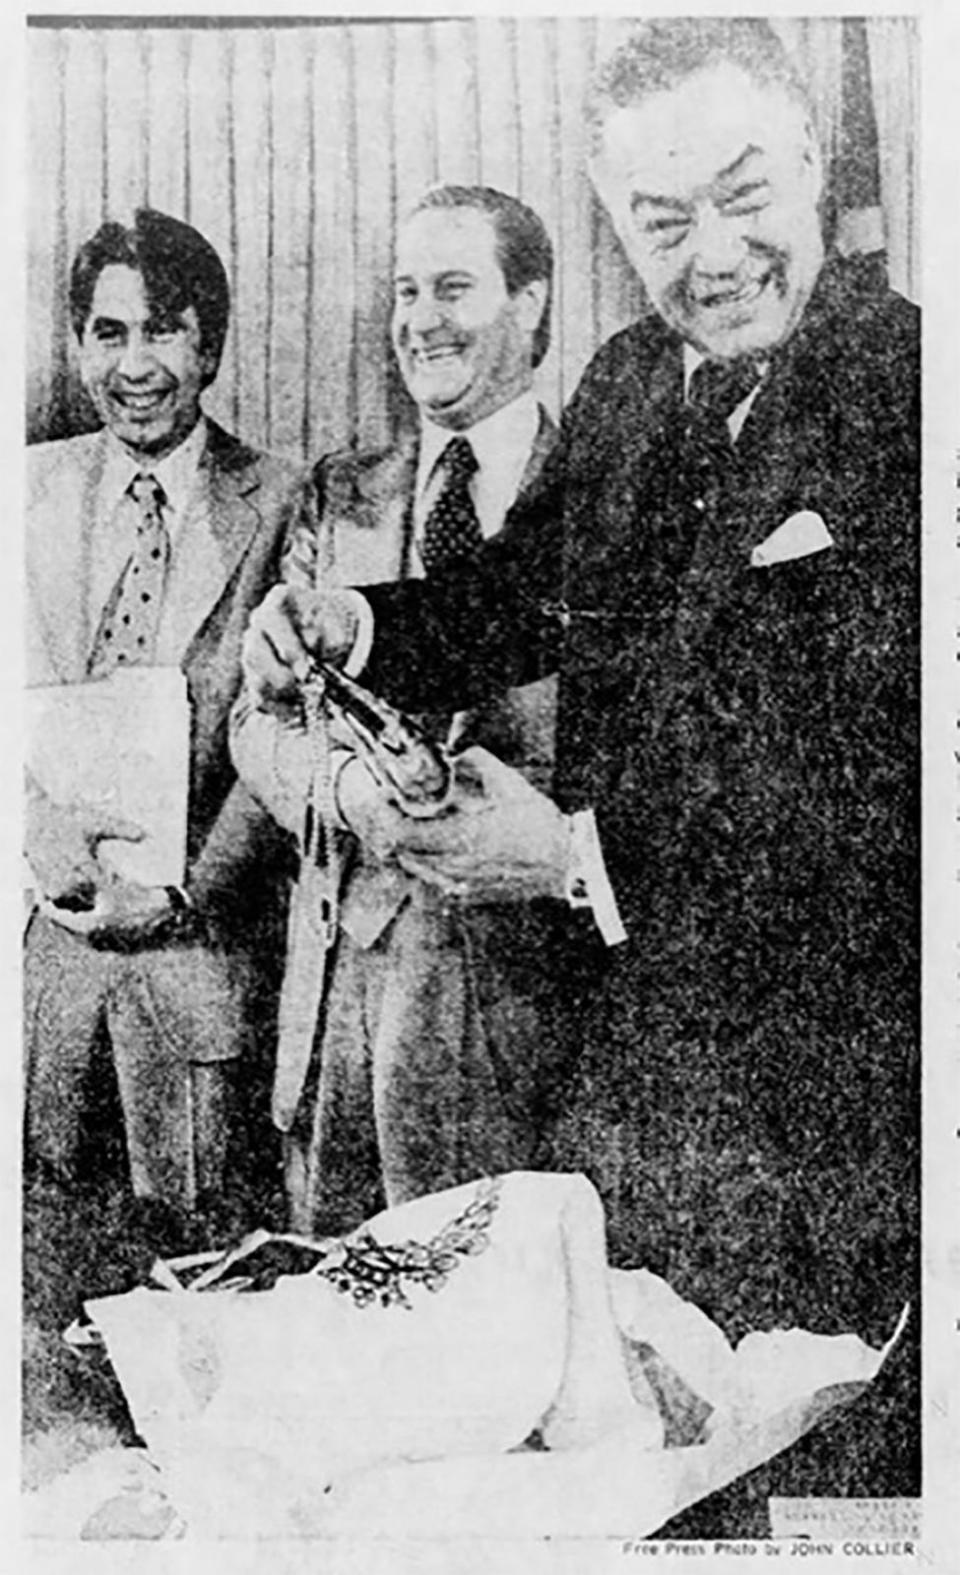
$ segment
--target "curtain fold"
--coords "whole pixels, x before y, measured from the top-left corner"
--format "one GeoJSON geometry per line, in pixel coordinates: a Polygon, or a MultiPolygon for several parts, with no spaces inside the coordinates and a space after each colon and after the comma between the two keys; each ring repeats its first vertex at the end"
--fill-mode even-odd
{"type": "Polygon", "coordinates": [[[879,146],[880,188],[888,271],[891,285],[912,299],[918,300],[920,284],[918,157],[917,130],[919,123],[919,58],[916,20],[908,17],[873,17],[865,21],[879,146]]]}

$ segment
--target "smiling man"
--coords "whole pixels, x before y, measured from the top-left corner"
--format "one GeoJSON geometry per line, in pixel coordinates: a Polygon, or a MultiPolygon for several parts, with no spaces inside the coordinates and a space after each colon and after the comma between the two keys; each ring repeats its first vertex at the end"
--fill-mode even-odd
{"type": "MultiPolygon", "coordinates": [[[[265,696],[288,692],[308,613],[315,645],[340,656],[366,624],[374,639],[362,681],[402,705],[464,702],[479,687],[514,680],[562,634],[554,803],[545,796],[524,815],[491,783],[487,814],[463,812],[408,826],[400,858],[465,901],[496,890],[568,900],[572,952],[591,957],[591,992],[572,995],[569,1009],[584,1047],[579,1086],[554,1163],[588,1171],[604,1196],[614,1257],[661,1272],[737,1337],[748,1329],[798,1326],[884,1338],[916,1287],[919,1256],[919,339],[917,310],[888,288],[876,259],[843,259],[830,246],[830,205],[810,102],[773,29],[760,19],[697,18],[644,23],[598,72],[589,106],[589,168],[653,309],[597,352],[570,404],[539,484],[477,561],[443,578],[318,599],[276,591],[254,618],[246,648],[248,681],[265,696]]],[[[883,1423],[847,1475],[848,1491],[916,1491],[912,1460],[882,1453],[883,1423]]]]}
{"type": "Polygon", "coordinates": [[[84,386],[103,425],[101,431],[29,449],[26,539],[27,678],[30,686],[92,683],[130,665],[182,669],[191,710],[185,889],[142,887],[112,877],[100,845],[111,838],[139,838],[139,829],[76,799],[57,803],[28,778],[25,848],[38,901],[26,933],[27,1164],[70,1198],[78,1187],[97,1185],[84,1157],[91,1152],[91,1104],[102,1112],[119,1099],[136,1218],[143,1227],[180,1229],[199,1204],[216,1210],[222,1200],[232,1129],[233,1064],[269,1031],[276,891],[267,853],[274,840],[270,823],[236,781],[227,750],[227,717],[239,685],[240,643],[247,614],[277,575],[281,539],[310,509],[308,489],[292,468],[254,452],[203,416],[200,399],[217,373],[229,318],[229,291],[221,259],[196,229],[146,208],[130,227],[108,222],[79,250],[70,277],[70,309],[84,386]]]}
{"type": "MultiPolygon", "coordinates": [[[[561,1077],[562,1045],[546,1030],[541,1008],[552,992],[547,955],[549,928],[543,914],[491,905],[466,914],[402,868],[393,855],[405,818],[382,799],[362,762],[346,753],[335,764],[336,796],[343,824],[351,833],[336,947],[312,1059],[281,1032],[274,1096],[274,1119],[287,1134],[288,1188],[294,1222],[300,1229],[343,1230],[378,1208],[485,1174],[532,1164],[541,1150],[549,1102],[561,1077]]],[[[485,187],[443,186],[429,190],[398,227],[391,339],[404,382],[417,408],[417,426],[388,450],[326,456],[315,471],[321,507],[320,533],[300,533],[286,557],[286,582],[304,586],[445,578],[496,538],[519,491],[535,481],[556,433],[534,390],[535,370],[548,349],[552,247],[539,217],[513,196],[485,187]]],[[[312,755],[296,701],[284,717],[241,702],[234,723],[234,754],[242,776],[291,832],[301,835],[312,755]]],[[[526,684],[481,713],[424,719],[434,731],[465,730],[542,787],[549,785],[556,683],[547,679],[526,684]]],[[[294,938],[287,989],[295,994],[301,962],[294,938]]],[[[316,948],[316,929],[307,925],[305,945],[316,948]]]]}

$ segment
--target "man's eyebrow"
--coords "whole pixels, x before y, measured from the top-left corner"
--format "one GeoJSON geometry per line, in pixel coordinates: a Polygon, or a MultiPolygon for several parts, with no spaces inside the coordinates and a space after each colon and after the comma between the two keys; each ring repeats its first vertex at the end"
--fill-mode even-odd
{"type": "Polygon", "coordinates": [[[686,211],[688,204],[680,199],[669,198],[656,194],[641,192],[633,192],[630,198],[630,206],[633,211],[640,206],[646,206],[680,212],[686,211]]]}
{"type": "Polygon", "coordinates": [[[91,320],[90,326],[90,330],[94,332],[102,332],[106,330],[113,332],[122,331],[125,327],[124,321],[105,316],[99,315],[91,320]]]}
{"type": "MultiPolygon", "coordinates": [[[[740,154],[714,176],[711,185],[727,184],[741,174],[745,165],[756,156],[762,155],[763,150],[759,145],[749,144],[740,154]]],[[[630,202],[631,210],[643,205],[673,211],[685,211],[688,204],[679,199],[646,192],[636,192],[631,195],[630,202]]]]}
{"type": "Polygon", "coordinates": [[[715,183],[722,183],[730,181],[740,174],[744,165],[757,156],[762,155],[763,150],[759,145],[749,144],[735,159],[715,176],[715,183]]]}
{"type": "MultiPolygon", "coordinates": [[[[445,269],[429,276],[430,282],[434,284],[447,282],[460,279],[471,281],[477,276],[472,270],[466,267],[445,269]]],[[[416,278],[413,274],[398,272],[394,278],[394,284],[417,283],[416,278]]]]}
{"type": "Polygon", "coordinates": [[[151,309],[146,320],[147,328],[159,325],[170,325],[180,327],[185,326],[186,322],[184,310],[167,307],[158,306],[151,309]]]}

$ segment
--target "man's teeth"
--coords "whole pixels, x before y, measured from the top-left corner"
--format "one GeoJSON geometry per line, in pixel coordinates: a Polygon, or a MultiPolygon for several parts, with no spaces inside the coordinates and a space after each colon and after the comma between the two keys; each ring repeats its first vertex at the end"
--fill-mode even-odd
{"type": "Polygon", "coordinates": [[[153,408],[162,401],[165,396],[165,390],[148,394],[119,394],[115,396],[122,405],[134,410],[145,411],[153,408]]]}
{"type": "Polygon", "coordinates": [[[736,290],[724,292],[716,292],[699,297],[696,301],[697,306],[711,308],[747,304],[757,297],[766,283],[765,277],[742,286],[736,290]]]}

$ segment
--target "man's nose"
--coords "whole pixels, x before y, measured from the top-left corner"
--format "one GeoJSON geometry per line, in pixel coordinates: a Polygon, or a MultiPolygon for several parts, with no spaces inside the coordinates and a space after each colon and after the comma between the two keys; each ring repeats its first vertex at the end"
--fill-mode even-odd
{"type": "Polygon", "coordinates": [[[736,274],[746,256],[746,244],[741,224],[735,216],[725,215],[711,206],[703,210],[698,218],[694,236],[694,264],[698,271],[713,277],[736,274]]]}
{"type": "Polygon", "coordinates": [[[416,334],[426,334],[442,326],[445,320],[445,314],[442,302],[428,292],[421,292],[406,310],[406,321],[410,332],[416,334]]]}
{"type": "Polygon", "coordinates": [[[117,371],[128,380],[135,381],[141,379],[149,374],[153,367],[154,359],[152,350],[145,336],[137,331],[128,334],[117,362],[117,371]]]}

